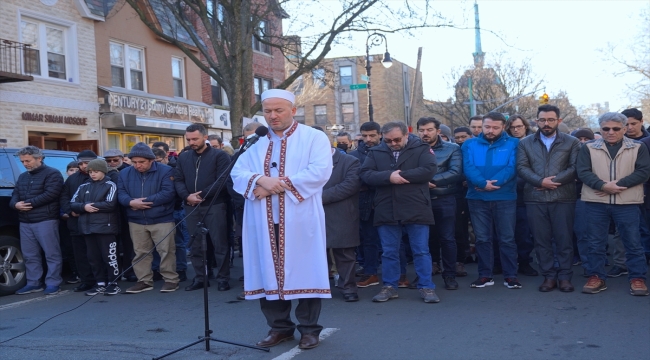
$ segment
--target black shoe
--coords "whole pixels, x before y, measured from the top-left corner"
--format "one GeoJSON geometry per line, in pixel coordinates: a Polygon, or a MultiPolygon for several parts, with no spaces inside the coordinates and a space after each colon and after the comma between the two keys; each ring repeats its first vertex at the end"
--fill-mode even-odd
{"type": "Polygon", "coordinates": [[[137,282],[138,280],[137,276],[133,275],[130,275],[126,277],[126,281],[129,282],[137,282]]]}
{"type": "Polygon", "coordinates": [[[81,282],[80,278],[75,274],[74,274],[68,278],[65,282],[67,284],[76,284],[81,282]]]}
{"type": "Polygon", "coordinates": [[[445,288],[448,290],[454,290],[458,289],[459,286],[457,282],[454,277],[446,277],[444,278],[445,288]]]}
{"type": "Polygon", "coordinates": [[[230,286],[228,281],[219,281],[218,284],[218,291],[225,291],[230,290],[230,286]]]}
{"type": "MultiPolygon", "coordinates": [[[[200,281],[194,280],[192,284],[186,287],[185,286],[185,291],[191,291],[201,289],[203,288],[203,281],[200,281]]],[[[208,286],[209,288],[210,284],[208,281],[208,286]]]]}
{"type": "Polygon", "coordinates": [[[627,269],[618,266],[614,266],[606,273],[607,277],[611,278],[618,277],[623,275],[627,275],[629,273],[627,269]]]}
{"type": "Polygon", "coordinates": [[[83,283],[73,289],[74,292],[84,292],[94,288],[95,287],[94,285],[86,284],[83,283]]]}
{"type": "Polygon", "coordinates": [[[159,281],[163,280],[163,278],[159,271],[153,271],[153,281],[159,281]]]}
{"type": "Polygon", "coordinates": [[[530,276],[537,276],[540,274],[528,263],[520,263],[518,269],[518,273],[523,275],[530,276]]]}
{"type": "Polygon", "coordinates": [[[494,266],[493,271],[493,275],[498,275],[503,273],[502,267],[500,266],[494,266]]]}
{"type": "Polygon", "coordinates": [[[236,298],[238,299],[236,300],[245,300],[245,294],[246,293],[242,292],[238,294],[236,298]]]}
{"type": "Polygon", "coordinates": [[[352,293],[348,294],[343,294],[345,303],[346,302],[355,302],[359,301],[359,299],[358,294],[352,293]]]}
{"type": "Polygon", "coordinates": [[[186,271],[177,271],[177,273],[179,277],[179,282],[183,282],[188,280],[187,279],[186,271]]]}

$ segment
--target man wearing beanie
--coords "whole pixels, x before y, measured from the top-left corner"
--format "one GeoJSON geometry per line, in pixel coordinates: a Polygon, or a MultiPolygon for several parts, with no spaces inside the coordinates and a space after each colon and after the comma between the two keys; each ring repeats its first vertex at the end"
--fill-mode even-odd
{"type": "Polygon", "coordinates": [[[116,236],[119,232],[119,216],[117,210],[117,199],[116,195],[117,185],[106,175],[108,167],[105,161],[100,159],[94,159],[88,163],[87,168],[91,181],[80,185],[72,198],[70,206],[75,213],[79,214],[79,231],[84,237],[88,251],[88,257],[96,284],[92,289],[86,291],[85,295],[92,296],[102,293],[106,295],[115,295],[121,291],[116,282],[117,278],[120,273],[118,262],[118,253],[116,236]]]}
{"type": "Polygon", "coordinates": [[[76,192],[80,185],[90,181],[87,168],[89,162],[98,158],[92,150],[83,150],[78,154],[77,158],[79,170],[66,179],[60,201],[61,211],[69,229],[78,276],[82,283],[73,289],[76,292],[83,292],[92,289],[96,283],[88,259],[86,242],[83,235],[79,230],[78,220],[80,214],[72,210],[71,205],[71,199],[76,192]]]}
{"type": "Polygon", "coordinates": [[[172,292],[178,289],[179,278],[176,269],[176,262],[174,238],[175,234],[173,212],[176,193],[174,188],[172,168],[166,165],[155,162],[155,156],[153,152],[145,143],[140,142],[133,146],[128,156],[132,162],[132,166],[126,168],[120,172],[118,186],[118,202],[125,207],[129,229],[135,253],[133,261],[135,274],[139,281],[133,286],[127,289],[126,293],[134,294],[153,289],[153,273],[151,267],[153,257],[150,251],[155,246],[161,259],[160,266],[160,272],[165,282],[160,292],[172,292]]]}

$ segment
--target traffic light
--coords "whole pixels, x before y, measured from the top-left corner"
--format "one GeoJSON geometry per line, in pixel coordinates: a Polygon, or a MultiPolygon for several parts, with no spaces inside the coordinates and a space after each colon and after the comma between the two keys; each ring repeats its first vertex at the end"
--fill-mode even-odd
{"type": "Polygon", "coordinates": [[[541,96],[540,95],[539,101],[540,105],[543,105],[548,104],[549,100],[549,95],[545,93],[541,96]]]}

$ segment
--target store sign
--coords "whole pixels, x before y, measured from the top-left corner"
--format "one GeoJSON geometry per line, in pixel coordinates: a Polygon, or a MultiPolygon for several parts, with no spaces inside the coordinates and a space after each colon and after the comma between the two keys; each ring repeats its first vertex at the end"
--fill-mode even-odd
{"type": "Polygon", "coordinates": [[[213,115],[213,108],[187,104],[179,102],[174,102],[163,100],[109,92],[108,95],[108,101],[111,112],[118,112],[155,118],[159,118],[172,120],[187,121],[195,123],[212,123],[213,115]]]}
{"type": "Polygon", "coordinates": [[[214,123],[212,124],[214,128],[224,129],[229,130],[231,129],[230,116],[230,115],[229,111],[220,109],[214,109],[214,123]]]}
{"type": "Polygon", "coordinates": [[[70,116],[64,116],[49,114],[22,112],[22,120],[39,122],[54,123],[63,124],[80,125],[84,126],[87,125],[87,118],[78,117],[70,116]]]}

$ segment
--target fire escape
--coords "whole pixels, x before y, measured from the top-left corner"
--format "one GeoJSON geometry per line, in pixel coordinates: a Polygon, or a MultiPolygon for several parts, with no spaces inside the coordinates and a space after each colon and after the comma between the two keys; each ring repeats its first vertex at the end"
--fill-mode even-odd
{"type": "Polygon", "coordinates": [[[25,66],[23,66],[23,60],[32,58],[32,52],[34,52],[29,45],[13,41],[0,38],[0,83],[4,83],[26,81],[33,81],[28,61],[25,62],[25,66]]]}

